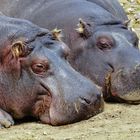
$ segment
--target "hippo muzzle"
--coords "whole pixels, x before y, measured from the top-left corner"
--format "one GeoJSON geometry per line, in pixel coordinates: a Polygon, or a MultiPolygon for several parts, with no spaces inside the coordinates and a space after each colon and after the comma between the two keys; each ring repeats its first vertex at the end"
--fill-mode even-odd
{"type": "Polygon", "coordinates": [[[112,76],[112,81],[111,79],[112,86],[111,91],[113,96],[117,96],[123,100],[124,100],[130,103],[140,103],[140,84],[139,80],[140,72],[140,65],[138,64],[139,65],[135,65],[135,68],[134,66],[133,70],[126,71],[125,69],[125,71],[120,69],[117,73],[115,73],[117,74],[112,76]]]}

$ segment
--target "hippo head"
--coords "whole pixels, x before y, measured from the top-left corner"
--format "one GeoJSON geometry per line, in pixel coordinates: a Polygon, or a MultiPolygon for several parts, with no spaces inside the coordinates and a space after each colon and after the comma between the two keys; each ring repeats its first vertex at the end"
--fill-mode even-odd
{"type": "Polygon", "coordinates": [[[0,97],[1,99],[0,104],[0,108],[1,108],[9,113],[15,118],[21,118],[25,116],[33,116],[38,118],[44,123],[55,125],[60,125],[64,124],[71,123],[84,119],[86,119],[102,111],[103,109],[103,102],[100,90],[97,87],[97,86],[74,70],[69,64],[66,58],[69,53],[69,49],[64,43],[60,41],[58,35],[60,31],[56,31],[52,33],[45,29],[40,28],[36,26],[31,23],[24,20],[16,19],[5,17],[0,17],[0,34],[1,38],[0,53],[0,97]]]}
{"type": "Polygon", "coordinates": [[[122,102],[130,102],[135,103],[140,102],[140,54],[138,48],[138,38],[134,32],[130,30],[122,23],[105,24],[101,25],[93,25],[93,23],[87,23],[82,20],[80,20],[79,26],[77,30],[79,35],[78,40],[73,46],[76,46],[72,58],[70,58],[71,62],[77,70],[81,71],[83,75],[90,77],[95,83],[103,87],[103,91],[105,100],[110,100],[122,102]]]}

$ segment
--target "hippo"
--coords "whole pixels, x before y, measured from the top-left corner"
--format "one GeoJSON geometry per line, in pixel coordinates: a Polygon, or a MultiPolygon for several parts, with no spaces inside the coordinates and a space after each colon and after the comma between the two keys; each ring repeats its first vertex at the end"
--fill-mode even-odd
{"type": "Polygon", "coordinates": [[[52,32],[46,29],[41,28],[28,21],[4,16],[0,16],[0,83],[0,127],[9,127],[14,124],[14,119],[21,119],[28,116],[31,116],[39,120],[43,123],[54,125],[62,125],[76,122],[81,120],[86,119],[99,113],[103,111],[103,100],[101,91],[92,81],[87,78],[83,76],[78,72],[73,69],[66,59],[69,53],[69,49],[66,44],[59,40],[58,35],[59,33],[54,30],[52,32]]]}
{"type": "Polygon", "coordinates": [[[102,87],[103,94],[105,101],[121,102],[130,103],[140,103],[140,55],[138,47],[138,38],[135,32],[133,32],[129,26],[129,21],[123,9],[117,0],[62,0],[39,0],[0,0],[0,10],[5,14],[9,16],[26,19],[31,21],[36,24],[42,27],[50,29],[50,30],[56,27],[62,28],[64,35],[63,40],[70,48],[70,54],[67,59],[74,69],[81,72],[81,74],[91,79],[93,82],[102,87]]]}

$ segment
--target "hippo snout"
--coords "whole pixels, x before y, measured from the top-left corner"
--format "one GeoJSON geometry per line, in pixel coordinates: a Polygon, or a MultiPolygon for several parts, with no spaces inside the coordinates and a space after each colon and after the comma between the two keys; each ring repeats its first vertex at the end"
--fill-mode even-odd
{"type": "Polygon", "coordinates": [[[111,92],[114,97],[116,96],[117,97],[121,99],[126,102],[135,103],[136,103],[140,102],[140,80],[139,82],[140,76],[140,65],[139,63],[137,64],[132,68],[130,69],[121,69],[117,72],[116,73],[116,74],[111,76],[111,92]]]}
{"type": "MultiPolygon", "coordinates": [[[[96,91],[96,93],[91,92],[90,95],[89,95],[82,97],[79,98],[80,103],[90,108],[91,107],[95,108],[95,107],[98,103],[99,107],[101,104],[101,108],[103,103],[102,97],[102,93],[98,91],[96,91]]],[[[97,108],[94,110],[99,110],[97,108]]]]}
{"type": "Polygon", "coordinates": [[[103,111],[104,104],[101,92],[96,92],[96,95],[95,93],[90,96],[83,97],[79,97],[81,98],[79,99],[81,104],[81,114],[83,115],[80,115],[86,118],[84,119],[88,119],[88,118],[93,116],[103,111]]]}
{"type": "Polygon", "coordinates": [[[85,119],[95,115],[103,111],[103,106],[104,108],[103,104],[103,102],[104,104],[101,90],[102,89],[98,87],[94,84],[93,86],[93,84],[89,82],[88,88],[87,86],[85,87],[83,86],[85,90],[81,96],[80,94],[79,96],[79,100],[78,101],[80,105],[80,109],[79,114],[83,117],[85,117],[85,119]],[[84,94],[85,91],[86,94],[84,94]]]}
{"type": "Polygon", "coordinates": [[[87,90],[86,87],[82,87],[84,88],[84,92],[82,93],[82,96],[81,93],[80,93],[73,98],[65,98],[65,102],[61,101],[60,100],[53,103],[53,101],[50,108],[50,124],[53,125],[62,125],[76,122],[87,119],[103,111],[104,106],[104,102],[103,100],[101,91],[97,88],[92,85],[91,87],[89,86],[87,90]],[[83,94],[83,93],[87,93],[85,94],[83,94]]]}
{"type": "Polygon", "coordinates": [[[90,100],[86,101],[88,100],[85,98],[81,98],[80,96],[79,100],[76,101],[68,105],[65,104],[64,106],[65,106],[61,112],[60,108],[59,111],[56,111],[56,109],[50,108],[50,120],[49,124],[53,125],[55,126],[68,124],[78,122],[82,120],[85,120],[98,114],[102,112],[104,107],[104,103],[102,98],[100,97],[98,97],[102,99],[100,99],[94,98],[90,100]],[[67,110],[65,109],[66,107],[67,109],[67,110]]]}
{"type": "MultiPolygon", "coordinates": [[[[104,105],[101,89],[98,88],[94,83],[82,76],[77,75],[77,72],[75,76],[78,76],[74,79],[73,77],[67,77],[67,79],[63,80],[63,78],[61,78],[61,82],[63,86],[64,87],[58,88],[60,89],[52,90],[55,88],[50,89],[51,91],[52,97],[51,102],[49,108],[49,110],[44,113],[40,116],[40,120],[44,123],[46,123],[57,126],[58,125],[63,125],[76,122],[87,119],[103,111],[104,105]],[[68,85],[67,86],[67,81],[70,84],[68,85]]],[[[52,81],[51,78],[50,81],[52,81]]],[[[54,80],[53,84],[55,82],[54,80]]],[[[54,87],[55,83],[53,86],[54,87]]]]}

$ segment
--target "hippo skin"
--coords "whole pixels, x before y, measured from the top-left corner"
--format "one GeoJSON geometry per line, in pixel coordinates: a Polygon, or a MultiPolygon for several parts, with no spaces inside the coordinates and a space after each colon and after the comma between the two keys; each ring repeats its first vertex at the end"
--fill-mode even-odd
{"type": "Polygon", "coordinates": [[[41,28],[28,21],[4,16],[0,16],[0,127],[9,127],[14,124],[14,119],[21,119],[25,117],[30,116],[34,117],[38,119],[43,123],[54,125],[62,125],[76,122],[81,120],[86,119],[99,113],[103,111],[103,100],[101,92],[94,83],[73,69],[66,59],[69,53],[69,49],[67,45],[58,39],[56,33],[58,32],[50,32],[49,30],[41,28]]]}
{"type": "Polygon", "coordinates": [[[71,52],[68,59],[71,64],[76,70],[81,72],[84,75],[88,77],[97,84],[102,87],[103,94],[105,101],[113,101],[131,103],[140,103],[140,56],[138,48],[138,38],[136,34],[128,26],[128,19],[123,9],[117,0],[39,0],[0,0],[0,10],[6,15],[19,18],[23,18],[29,20],[42,27],[50,29],[57,27],[62,29],[64,33],[63,41],[71,48],[71,52]]]}

